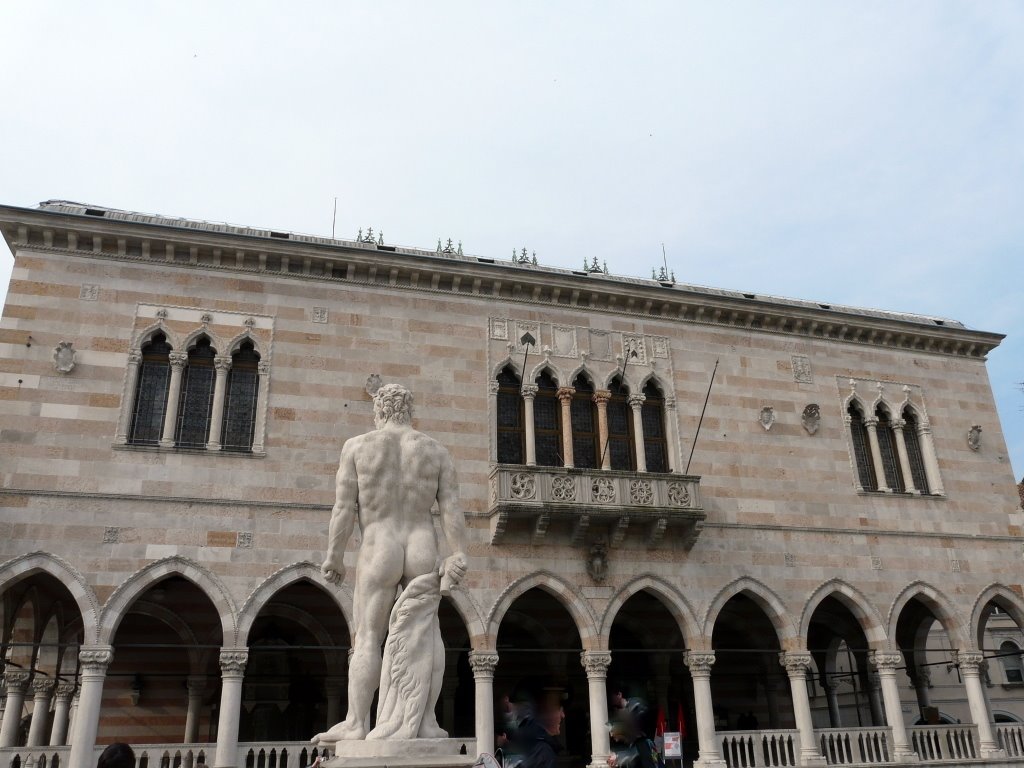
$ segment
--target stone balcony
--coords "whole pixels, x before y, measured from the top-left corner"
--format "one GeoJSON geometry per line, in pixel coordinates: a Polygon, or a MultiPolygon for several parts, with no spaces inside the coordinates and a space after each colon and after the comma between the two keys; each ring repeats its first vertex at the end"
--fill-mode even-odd
{"type": "Polygon", "coordinates": [[[699,534],[706,516],[700,503],[699,477],[690,475],[499,464],[492,467],[489,478],[490,502],[488,511],[492,545],[528,536],[536,543],[550,536],[576,544],[584,542],[588,533],[597,530],[607,531],[609,546],[618,546],[628,536],[639,537],[649,546],[657,546],[667,534],[690,546],[699,534]]]}

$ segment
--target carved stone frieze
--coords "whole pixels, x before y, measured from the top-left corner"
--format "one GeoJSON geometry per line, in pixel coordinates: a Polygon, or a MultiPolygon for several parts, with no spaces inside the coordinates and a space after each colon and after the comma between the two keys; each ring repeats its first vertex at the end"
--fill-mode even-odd
{"type": "Polygon", "coordinates": [[[650,481],[642,479],[630,481],[630,493],[631,501],[636,504],[647,505],[651,504],[653,500],[653,489],[650,481]]]}
{"type": "Polygon", "coordinates": [[[686,507],[690,505],[691,501],[691,497],[688,489],[685,483],[677,482],[671,482],[668,486],[667,495],[669,502],[675,506],[686,507]]]}
{"type": "Polygon", "coordinates": [[[577,496],[577,487],[576,478],[569,476],[557,476],[552,479],[552,498],[557,501],[575,501],[577,496]]]}
{"type": "Polygon", "coordinates": [[[525,473],[516,473],[511,476],[510,481],[510,492],[513,499],[520,500],[529,500],[534,498],[536,494],[536,484],[535,479],[532,475],[525,473]]]}
{"type": "Polygon", "coordinates": [[[610,503],[615,501],[615,487],[613,482],[607,478],[594,478],[592,485],[592,496],[594,500],[599,503],[610,503]]]}

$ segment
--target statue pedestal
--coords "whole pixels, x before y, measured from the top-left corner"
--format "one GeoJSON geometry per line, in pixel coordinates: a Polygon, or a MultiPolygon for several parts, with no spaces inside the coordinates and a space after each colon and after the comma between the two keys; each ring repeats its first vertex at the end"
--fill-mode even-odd
{"type": "Polygon", "coordinates": [[[469,768],[477,759],[476,739],[431,739],[344,740],[334,744],[334,756],[322,763],[323,768],[469,768]],[[464,745],[467,754],[459,754],[464,745]]]}

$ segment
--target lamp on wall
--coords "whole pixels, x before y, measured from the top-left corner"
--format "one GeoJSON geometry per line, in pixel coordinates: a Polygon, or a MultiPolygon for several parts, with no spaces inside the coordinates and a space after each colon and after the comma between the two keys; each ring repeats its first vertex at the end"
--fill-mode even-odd
{"type": "Polygon", "coordinates": [[[130,698],[133,706],[138,706],[143,687],[143,681],[140,674],[136,674],[133,679],[130,691],[130,698]]]}

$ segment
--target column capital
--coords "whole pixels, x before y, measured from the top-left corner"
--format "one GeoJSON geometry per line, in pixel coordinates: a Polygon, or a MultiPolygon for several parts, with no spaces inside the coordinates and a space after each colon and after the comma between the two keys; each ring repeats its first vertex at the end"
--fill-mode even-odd
{"type": "Polygon", "coordinates": [[[186,353],[173,351],[169,353],[169,362],[172,368],[182,369],[187,363],[188,357],[186,353]]]}
{"type": "Polygon", "coordinates": [[[953,659],[962,673],[970,673],[978,676],[980,667],[984,662],[984,656],[982,652],[970,650],[969,651],[953,650],[953,659]]]}
{"type": "Polygon", "coordinates": [[[564,404],[571,401],[572,398],[575,394],[575,389],[572,387],[559,387],[557,390],[556,395],[560,402],[564,404]]]}
{"type": "Polygon", "coordinates": [[[55,685],[55,681],[51,678],[38,676],[32,681],[31,686],[35,697],[49,696],[55,685]]]}
{"type": "Polygon", "coordinates": [[[880,671],[893,671],[904,664],[903,654],[898,651],[893,651],[871,650],[868,654],[869,661],[880,671]]]}
{"type": "Polygon", "coordinates": [[[207,681],[205,676],[189,676],[186,681],[186,686],[191,696],[194,695],[200,694],[205,691],[207,681]]]}
{"type": "Polygon", "coordinates": [[[702,675],[706,676],[710,675],[711,669],[715,662],[715,651],[687,651],[684,655],[684,663],[690,669],[691,676],[698,675],[702,675]]]}
{"type": "Polygon", "coordinates": [[[607,651],[583,651],[580,655],[580,661],[586,672],[587,678],[602,678],[606,676],[608,668],[611,662],[611,653],[607,651]]]}
{"type": "Polygon", "coordinates": [[[223,676],[243,676],[249,653],[247,647],[239,648],[222,648],[219,657],[219,661],[223,676]]]}
{"type": "Polygon", "coordinates": [[[137,365],[141,363],[142,359],[142,352],[137,350],[133,350],[128,353],[128,358],[127,360],[130,365],[137,365]]]}
{"type": "Polygon", "coordinates": [[[891,427],[896,431],[902,431],[906,425],[906,421],[900,417],[896,419],[892,419],[890,423],[891,427]]]}
{"type": "Polygon", "coordinates": [[[811,666],[813,662],[812,656],[809,652],[801,651],[779,652],[779,664],[784,667],[789,675],[804,675],[811,666]]]}
{"type": "Polygon", "coordinates": [[[12,669],[5,672],[4,677],[5,686],[8,691],[17,691],[24,692],[28,687],[29,681],[31,677],[31,672],[24,670],[16,669],[12,669]]]}
{"type": "Polygon", "coordinates": [[[218,355],[214,357],[214,364],[216,371],[226,371],[230,370],[232,363],[232,357],[225,355],[218,355]]]}
{"type": "Polygon", "coordinates": [[[468,657],[474,678],[479,678],[483,677],[492,678],[499,660],[499,656],[496,652],[490,651],[480,651],[474,650],[469,652],[468,657]]]}
{"type": "Polygon", "coordinates": [[[607,403],[610,399],[612,394],[610,390],[597,390],[593,393],[592,398],[593,402],[599,406],[608,404],[607,403]]]}
{"type": "Polygon", "coordinates": [[[628,395],[627,401],[630,407],[634,409],[640,408],[646,400],[646,396],[641,393],[637,393],[628,395]]]}
{"type": "Polygon", "coordinates": [[[257,364],[258,375],[263,376],[268,376],[270,372],[270,364],[267,362],[261,362],[257,364]]]}
{"type": "Polygon", "coordinates": [[[670,395],[665,397],[664,402],[665,408],[671,410],[675,410],[677,403],[676,398],[670,395]]]}
{"type": "Polygon", "coordinates": [[[55,695],[58,701],[69,701],[76,692],[76,685],[74,680],[61,680],[57,682],[55,689],[55,695]]]}
{"type": "Polygon", "coordinates": [[[869,417],[864,419],[864,423],[867,428],[872,429],[876,429],[879,422],[878,418],[874,416],[869,417]]]}
{"type": "Polygon", "coordinates": [[[533,399],[537,395],[539,388],[537,384],[525,384],[521,386],[521,395],[526,399],[533,399]]]}
{"type": "Polygon", "coordinates": [[[926,421],[921,421],[918,425],[918,434],[922,436],[931,434],[931,430],[930,423],[926,421]]]}
{"type": "Polygon", "coordinates": [[[80,668],[82,673],[94,673],[105,674],[107,667],[113,659],[113,648],[109,645],[92,645],[90,646],[81,646],[79,653],[80,668]]]}

